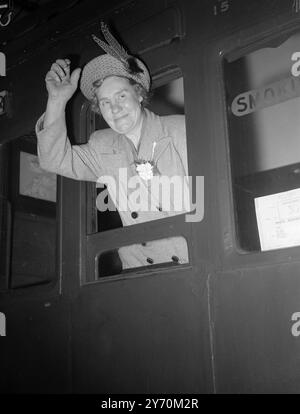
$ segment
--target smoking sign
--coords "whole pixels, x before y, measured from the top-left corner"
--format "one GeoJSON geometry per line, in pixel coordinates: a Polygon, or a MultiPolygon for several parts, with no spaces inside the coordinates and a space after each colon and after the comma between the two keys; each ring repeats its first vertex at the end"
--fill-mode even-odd
{"type": "Polygon", "coordinates": [[[260,88],[247,91],[236,96],[233,100],[231,106],[231,111],[235,116],[240,117],[277,104],[300,96],[300,52],[294,52],[290,58],[294,62],[291,67],[291,76],[284,78],[260,88]]]}
{"type": "Polygon", "coordinates": [[[231,107],[232,113],[236,116],[240,117],[262,109],[300,96],[300,78],[288,77],[272,83],[259,89],[247,91],[236,96],[233,100],[231,107]]]}

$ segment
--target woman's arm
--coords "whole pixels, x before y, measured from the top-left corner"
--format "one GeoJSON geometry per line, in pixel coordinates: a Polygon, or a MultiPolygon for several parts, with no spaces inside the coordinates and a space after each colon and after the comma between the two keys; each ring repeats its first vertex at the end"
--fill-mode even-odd
{"type": "Polygon", "coordinates": [[[40,164],[43,169],[71,178],[81,180],[96,181],[99,175],[99,167],[96,161],[96,157],[92,149],[89,144],[72,146],[68,138],[66,125],[65,114],[66,104],[76,91],[81,70],[77,68],[70,75],[70,61],[67,59],[58,59],[51,67],[45,78],[48,95],[48,100],[45,115],[37,122],[36,131],[38,142],[38,152],[40,164]]]}

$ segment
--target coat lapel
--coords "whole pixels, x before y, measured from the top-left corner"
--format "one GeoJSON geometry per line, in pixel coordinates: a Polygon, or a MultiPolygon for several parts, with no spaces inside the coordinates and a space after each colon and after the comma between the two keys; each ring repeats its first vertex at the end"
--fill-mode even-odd
{"type": "Polygon", "coordinates": [[[159,142],[163,137],[163,131],[162,127],[161,122],[158,116],[151,112],[146,109],[144,111],[144,120],[141,135],[140,146],[138,152],[138,159],[140,160],[151,161],[156,160],[156,156],[159,142]]]}

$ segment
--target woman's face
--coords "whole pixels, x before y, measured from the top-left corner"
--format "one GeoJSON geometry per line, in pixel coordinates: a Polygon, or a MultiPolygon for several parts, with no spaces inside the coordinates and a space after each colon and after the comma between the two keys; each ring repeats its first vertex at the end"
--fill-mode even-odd
{"type": "Polygon", "coordinates": [[[97,90],[96,93],[100,110],[103,117],[109,126],[116,132],[124,134],[133,133],[139,127],[142,117],[141,103],[143,98],[139,95],[133,85],[131,85],[128,79],[116,76],[112,76],[105,79],[101,85],[97,90]]]}

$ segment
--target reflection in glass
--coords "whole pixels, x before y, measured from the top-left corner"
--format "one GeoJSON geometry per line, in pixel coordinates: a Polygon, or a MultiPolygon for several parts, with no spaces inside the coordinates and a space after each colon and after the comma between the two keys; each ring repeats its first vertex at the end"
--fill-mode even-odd
{"type": "Polygon", "coordinates": [[[41,169],[37,155],[32,154],[21,151],[20,154],[20,175],[19,188],[20,194],[44,200],[55,202],[56,200],[56,174],[47,172],[41,169]]]}

